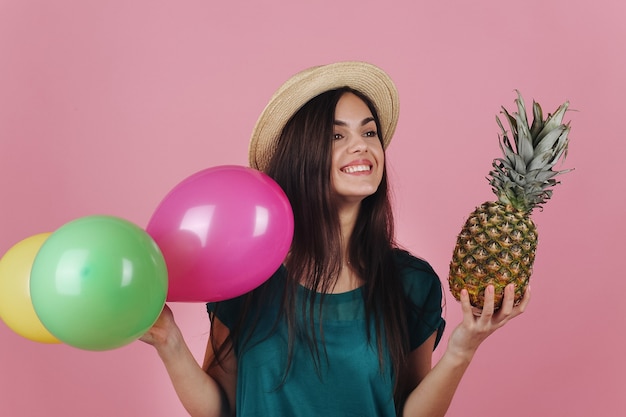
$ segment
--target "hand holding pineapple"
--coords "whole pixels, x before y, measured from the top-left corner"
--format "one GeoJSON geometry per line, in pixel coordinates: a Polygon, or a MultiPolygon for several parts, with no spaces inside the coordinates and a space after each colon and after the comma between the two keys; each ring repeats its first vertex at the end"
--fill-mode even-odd
{"type": "Polygon", "coordinates": [[[566,102],[544,119],[540,105],[533,101],[533,120],[530,128],[522,95],[517,91],[518,97],[515,101],[518,111],[511,114],[503,107],[503,113],[509,122],[510,132],[506,130],[497,116],[496,120],[502,131],[499,142],[504,157],[495,159],[488,179],[498,200],[485,202],[471,213],[458,236],[450,266],[449,285],[454,298],[461,300],[461,291],[466,288],[471,305],[481,310],[485,303],[485,291],[490,284],[494,287],[494,310],[502,307],[504,288],[511,283],[515,284],[514,304],[520,303],[528,285],[532,270],[537,244],[537,229],[530,217],[532,210],[543,205],[552,195],[552,187],[559,183],[553,178],[571,170],[553,171],[553,166],[561,159],[566,157],[568,145],[569,123],[563,125],[562,120],[570,103],[566,102]]]}
{"type": "Polygon", "coordinates": [[[514,284],[509,284],[503,288],[500,307],[496,311],[495,300],[495,290],[493,285],[486,286],[484,294],[484,304],[480,315],[475,314],[475,308],[471,305],[469,292],[465,289],[460,292],[460,300],[463,313],[463,321],[453,330],[448,343],[448,352],[468,365],[479,346],[485,339],[512,319],[523,313],[530,300],[530,288],[526,288],[524,296],[519,303],[515,305],[515,295],[516,289],[514,284]]]}

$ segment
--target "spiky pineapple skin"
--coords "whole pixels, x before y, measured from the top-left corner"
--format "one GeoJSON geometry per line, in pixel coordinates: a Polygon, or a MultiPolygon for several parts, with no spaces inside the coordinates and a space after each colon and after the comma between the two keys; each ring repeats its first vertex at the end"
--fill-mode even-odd
{"type": "Polygon", "coordinates": [[[520,302],[528,285],[532,272],[538,240],[537,229],[529,214],[499,202],[486,202],[479,206],[470,214],[457,238],[450,266],[449,283],[450,291],[456,299],[460,301],[460,293],[463,288],[467,288],[472,306],[482,309],[484,305],[484,293],[487,286],[493,284],[495,289],[495,309],[499,309],[502,304],[504,288],[510,283],[515,283],[515,305],[520,302]]]}

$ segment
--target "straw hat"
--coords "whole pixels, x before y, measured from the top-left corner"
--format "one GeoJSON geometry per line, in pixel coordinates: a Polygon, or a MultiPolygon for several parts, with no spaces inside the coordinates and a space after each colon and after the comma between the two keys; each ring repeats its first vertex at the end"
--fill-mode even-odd
{"type": "Polygon", "coordinates": [[[249,163],[252,168],[262,171],[266,171],[270,160],[275,150],[277,141],[283,128],[292,116],[305,104],[310,100],[323,92],[344,87],[348,87],[360,92],[370,99],[376,108],[380,122],[385,148],[389,145],[397,124],[399,113],[399,103],[397,90],[391,78],[382,70],[376,66],[365,62],[349,61],[313,67],[297,73],[283,84],[274,94],[259,118],[253,131],[249,147],[249,163]]]}

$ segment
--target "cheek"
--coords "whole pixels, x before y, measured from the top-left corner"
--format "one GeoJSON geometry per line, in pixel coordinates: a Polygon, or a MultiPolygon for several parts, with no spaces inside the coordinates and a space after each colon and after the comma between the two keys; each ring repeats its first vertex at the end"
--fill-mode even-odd
{"type": "Polygon", "coordinates": [[[332,178],[332,173],[335,173],[340,167],[342,163],[342,152],[339,147],[334,146],[332,151],[331,160],[331,176],[332,178]]]}
{"type": "Polygon", "coordinates": [[[378,163],[379,169],[382,171],[385,165],[385,154],[383,149],[381,148],[380,150],[375,153],[376,159],[378,163]]]}

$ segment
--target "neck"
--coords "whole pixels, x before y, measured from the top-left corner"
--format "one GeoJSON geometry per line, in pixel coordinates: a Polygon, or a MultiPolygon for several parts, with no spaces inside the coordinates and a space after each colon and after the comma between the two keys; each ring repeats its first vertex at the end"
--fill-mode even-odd
{"type": "Polygon", "coordinates": [[[342,267],[336,282],[331,291],[333,293],[338,293],[350,291],[360,287],[363,283],[362,279],[356,272],[350,263],[349,252],[349,243],[356,221],[359,212],[360,204],[341,207],[339,211],[339,217],[341,230],[342,242],[341,250],[342,252],[342,267]]]}
{"type": "Polygon", "coordinates": [[[347,260],[348,248],[348,243],[350,240],[359,212],[360,204],[356,205],[344,206],[339,209],[339,219],[341,231],[342,243],[342,252],[344,256],[344,260],[347,260]]]}

